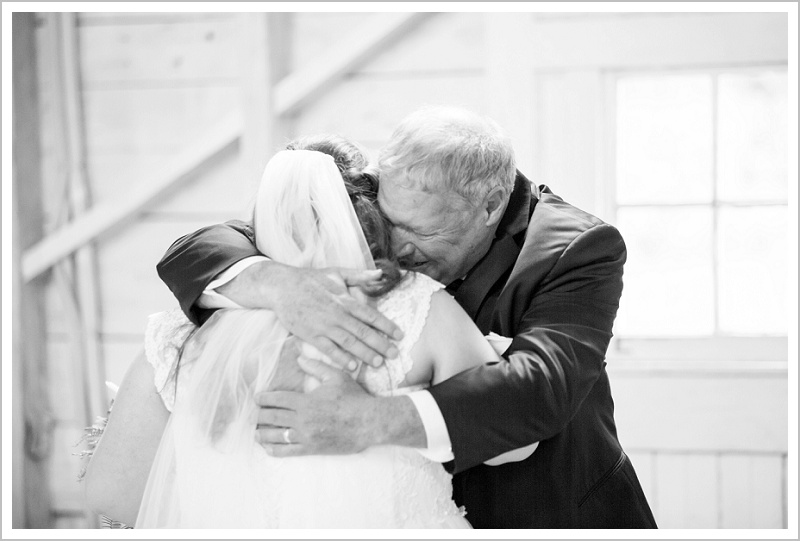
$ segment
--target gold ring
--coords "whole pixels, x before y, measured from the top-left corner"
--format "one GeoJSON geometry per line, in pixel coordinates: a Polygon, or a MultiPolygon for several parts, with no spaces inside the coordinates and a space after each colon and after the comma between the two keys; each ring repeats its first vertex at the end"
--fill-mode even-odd
{"type": "Polygon", "coordinates": [[[290,428],[285,428],[282,434],[283,434],[283,439],[287,445],[292,443],[289,437],[289,434],[290,428]]]}

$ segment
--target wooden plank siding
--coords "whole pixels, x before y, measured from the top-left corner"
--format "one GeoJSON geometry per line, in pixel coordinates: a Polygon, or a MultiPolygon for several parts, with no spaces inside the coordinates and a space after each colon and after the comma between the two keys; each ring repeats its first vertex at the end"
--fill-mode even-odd
{"type": "Polygon", "coordinates": [[[630,451],[629,457],[636,471],[660,529],[786,529],[788,525],[788,512],[785,488],[787,455],[782,453],[755,454],[751,453],[658,452],[630,451]]]}
{"type": "Polygon", "coordinates": [[[206,14],[201,20],[185,14],[171,18],[154,14],[149,18],[130,19],[121,15],[115,18],[104,18],[96,14],[85,13],[80,15],[82,51],[82,72],[84,84],[91,90],[179,87],[197,87],[201,85],[236,86],[244,59],[239,56],[239,34],[242,24],[235,14],[206,14]]]}
{"type": "MultiPolygon", "coordinates": [[[[78,14],[78,31],[88,176],[93,194],[95,211],[142,187],[165,172],[176,156],[192,152],[194,140],[232,114],[241,114],[240,66],[238,62],[238,19],[231,15],[196,18],[190,14],[183,16],[128,17],[119,13],[105,18],[96,14],[78,14]]],[[[237,154],[231,153],[193,177],[185,189],[154,202],[125,227],[104,233],[97,240],[100,297],[103,305],[100,332],[106,377],[118,383],[136,352],[140,350],[146,315],[176,305],[174,300],[155,274],[155,264],[171,241],[193,229],[231,217],[240,217],[248,199],[245,193],[255,184],[241,179],[237,154]]],[[[51,399],[66,406],[58,409],[54,440],[58,452],[52,457],[50,490],[53,500],[53,524],[57,527],[91,527],[93,523],[83,506],[82,486],[75,480],[82,465],[76,455],[86,418],[81,407],[83,401],[70,360],[71,334],[63,297],[51,286],[48,292],[48,309],[50,365],[62,385],[51,386],[51,399]]],[[[51,190],[48,203],[54,215],[60,191],[51,190]]],[[[51,86],[42,91],[46,103],[55,101],[51,86]]],[[[57,170],[58,162],[51,162],[48,171],[57,170]]]]}
{"type": "Polygon", "coordinates": [[[347,33],[339,38],[333,47],[321,48],[313,63],[289,73],[275,84],[273,101],[276,114],[280,116],[294,113],[326,92],[327,88],[336,84],[340,78],[349,73],[359,70],[365,62],[375,56],[376,52],[391,46],[408,32],[413,31],[419,23],[430,16],[426,13],[388,13],[372,15],[368,23],[363,25],[358,32],[347,33]]]}
{"type": "MultiPolygon", "coordinates": [[[[265,158],[294,135],[333,131],[358,140],[376,154],[402,116],[427,103],[452,103],[495,116],[513,135],[522,170],[537,183],[546,183],[567,200],[603,217],[614,184],[606,164],[608,74],[634,70],[683,69],[786,64],[786,15],[778,13],[618,13],[544,14],[433,13],[354,69],[346,69],[321,93],[267,127],[254,121],[271,116],[270,106],[257,100],[285,75],[314,66],[327,52],[376,21],[378,14],[359,12],[304,12],[284,14],[280,33],[255,14],[217,13],[81,13],[77,16],[88,179],[96,206],[113,201],[132,187],[152,180],[176,155],[191,150],[197,137],[231,115],[243,117],[245,147],[233,148],[179,187],[134,213],[125,225],[106,232],[96,240],[101,307],[100,338],[107,379],[118,383],[141,346],[147,315],[177,305],[155,273],[155,264],[173,240],[200,227],[232,218],[244,218],[258,178],[253,175],[260,145],[265,158]],[[511,18],[514,34],[503,34],[511,18]],[[515,65],[525,72],[516,78],[515,65]]],[[[737,351],[737,341],[721,345],[734,356],[727,363],[713,344],[656,344],[653,354],[612,350],[608,362],[620,437],[640,477],[661,528],[787,528],[788,386],[785,338],[766,347],[758,339],[737,351]],[[712,370],[683,370],[711,362],[712,370]]],[[[46,289],[47,352],[52,379],[62,384],[51,386],[49,398],[56,405],[55,454],[50,461],[54,521],[60,527],[86,527],[75,446],[84,425],[78,377],[70,368],[70,332],[63,294],[50,284],[46,289]]],[[[52,232],[65,180],[57,173],[65,160],[58,150],[58,128],[41,134],[43,158],[43,221],[52,232]]],[[[39,69],[42,126],[57,126],[50,75],[39,69]]],[[[44,47],[44,18],[40,15],[37,46],[44,47]]]]}
{"type": "Polygon", "coordinates": [[[612,357],[608,362],[619,438],[632,461],[661,528],[747,528],[770,529],[787,527],[785,483],[786,475],[784,469],[788,454],[788,382],[785,370],[760,369],[757,364],[747,364],[746,368],[720,367],[714,370],[689,370],[677,363],[673,369],[661,362],[657,371],[652,369],[652,360],[616,367],[618,361],[612,357]]]}
{"type": "Polygon", "coordinates": [[[646,365],[640,369],[616,369],[612,357],[608,367],[616,408],[615,416],[619,425],[619,436],[624,446],[633,449],[679,452],[696,451],[709,452],[786,453],[788,449],[787,429],[788,425],[789,389],[786,372],[764,373],[755,368],[737,372],[734,367],[726,367],[710,373],[674,370],[655,374],[646,372],[646,365]]]}
{"type": "MultiPolygon", "coordinates": [[[[113,231],[152,202],[178,188],[182,183],[197,177],[204,168],[218,160],[237,145],[241,136],[241,124],[238,118],[230,117],[218,122],[202,137],[191,139],[187,149],[166,158],[161,170],[150,172],[145,179],[127,187],[113,198],[99,203],[79,214],[71,221],[62,225],[47,237],[25,252],[22,263],[24,279],[30,280],[71,254],[96,240],[99,236],[113,231]]],[[[76,189],[70,185],[71,192],[76,189]]],[[[70,208],[70,214],[76,213],[70,208]]]]}

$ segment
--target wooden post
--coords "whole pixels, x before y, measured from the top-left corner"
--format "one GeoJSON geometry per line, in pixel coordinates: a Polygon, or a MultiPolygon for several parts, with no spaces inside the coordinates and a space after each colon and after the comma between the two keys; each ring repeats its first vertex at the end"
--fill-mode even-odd
{"type": "Polygon", "coordinates": [[[290,138],[295,136],[293,129],[297,113],[291,114],[279,114],[276,110],[275,105],[274,88],[293,72],[292,59],[293,28],[295,13],[270,13],[268,19],[267,29],[269,38],[269,78],[272,85],[271,98],[272,104],[271,119],[273,123],[272,133],[275,143],[279,148],[283,148],[290,138]]]}
{"type": "MultiPolygon", "coordinates": [[[[100,333],[101,322],[98,265],[94,243],[88,243],[74,253],[75,271],[71,297],[77,301],[77,341],[81,353],[76,363],[77,372],[81,375],[85,418],[86,426],[90,426],[98,415],[105,415],[107,408],[105,381],[105,370],[100,333]]],[[[77,217],[87,211],[92,205],[91,189],[86,168],[86,152],[83,126],[84,120],[81,93],[76,13],[59,13],[62,60],[61,64],[63,76],[61,90],[66,131],[64,140],[68,150],[69,180],[69,216],[77,217]]]]}
{"type": "Polygon", "coordinates": [[[284,75],[289,56],[291,13],[243,13],[240,17],[242,28],[242,99],[243,127],[240,151],[244,184],[248,188],[257,184],[268,160],[274,153],[282,148],[286,138],[286,130],[282,120],[274,114],[273,88],[277,80],[284,75]]]}
{"type": "Polygon", "coordinates": [[[14,435],[13,460],[13,528],[48,528],[52,524],[47,459],[51,452],[53,423],[47,394],[46,335],[43,300],[46,275],[24,284],[21,275],[21,252],[43,236],[41,193],[39,122],[36,73],[35,13],[14,12],[12,16],[13,104],[12,134],[13,138],[13,159],[14,279],[13,327],[14,356],[12,360],[14,381],[12,392],[14,435]]]}

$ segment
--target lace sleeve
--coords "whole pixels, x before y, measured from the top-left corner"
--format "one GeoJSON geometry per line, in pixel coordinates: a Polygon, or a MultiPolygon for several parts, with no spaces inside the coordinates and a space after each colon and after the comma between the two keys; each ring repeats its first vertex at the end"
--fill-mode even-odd
{"type": "Polygon", "coordinates": [[[166,408],[171,412],[175,398],[175,381],[176,369],[182,346],[196,327],[185,315],[181,310],[175,309],[154,314],[149,316],[145,334],[145,352],[147,360],[154,367],[154,384],[159,393],[166,408]]]}
{"type": "Polygon", "coordinates": [[[398,389],[413,365],[413,360],[410,353],[420,336],[427,320],[432,295],[444,286],[440,283],[422,274],[412,274],[379,302],[379,310],[388,318],[396,323],[404,331],[404,337],[397,345],[399,353],[394,359],[387,359],[384,366],[377,369],[369,367],[365,368],[364,381],[366,388],[371,392],[377,394],[389,394],[398,389]]]}

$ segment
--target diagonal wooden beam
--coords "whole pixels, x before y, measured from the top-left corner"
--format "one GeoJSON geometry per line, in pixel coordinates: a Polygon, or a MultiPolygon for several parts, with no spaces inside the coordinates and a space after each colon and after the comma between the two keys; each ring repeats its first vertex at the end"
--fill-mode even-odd
{"type": "MultiPolygon", "coordinates": [[[[118,199],[101,203],[89,210],[79,218],[25,251],[22,260],[22,274],[25,281],[29,281],[100,234],[139,211],[169,188],[197,171],[240,140],[243,129],[242,120],[229,118],[210,131],[210,135],[193,145],[148,183],[142,184],[118,199]]],[[[367,62],[433,13],[382,13],[376,15],[368,26],[353,34],[350,39],[309,66],[282,79],[274,89],[274,115],[279,116],[288,115],[316,98],[325,91],[330,84],[367,62]]]]}
{"type": "Polygon", "coordinates": [[[55,263],[73,252],[102,233],[143,209],[147,205],[174,185],[195,174],[201,169],[238,144],[242,129],[242,122],[239,115],[231,115],[209,130],[208,134],[194,143],[187,146],[187,150],[176,156],[170,164],[153,175],[150,180],[139,184],[129,191],[116,199],[102,202],[88,210],[77,219],[40,241],[24,252],[22,259],[22,273],[24,281],[28,282],[49,268],[55,263]]]}
{"type": "Polygon", "coordinates": [[[342,77],[347,73],[363,65],[416,26],[433,13],[380,13],[374,15],[369,24],[351,33],[351,38],[319,58],[312,64],[282,79],[276,86],[274,92],[274,113],[279,116],[291,114],[323,93],[329,85],[342,77]]]}

